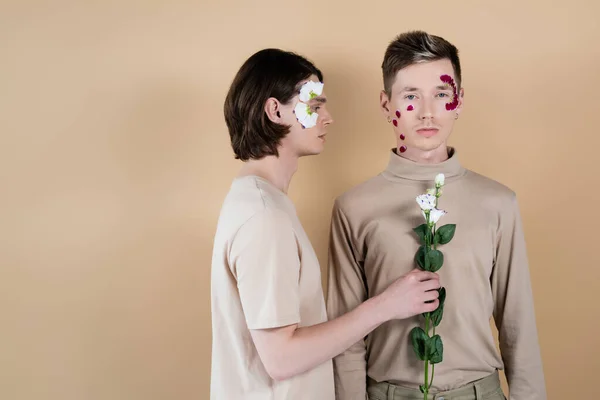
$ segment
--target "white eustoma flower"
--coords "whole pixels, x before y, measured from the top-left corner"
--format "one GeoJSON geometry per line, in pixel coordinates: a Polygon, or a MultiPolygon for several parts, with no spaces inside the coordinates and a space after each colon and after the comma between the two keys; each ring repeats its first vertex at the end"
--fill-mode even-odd
{"type": "Polygon", "coordinates": [[[426,193],[431,195],[435,195],[436,193],[436,189],[434,188],[430,188],[432,189],[427,189],[427,192],[426,193]]]}
{"type": "Polygon", "coordinates": [[[294,108],[294,112],[298,120],[304,128],[311,128],[315,126],[317,122],[318,117],[318,113],[311,111],[310,106],[302,102],[298,102],[294,108]]]}
{"type": "Polygon", "coordinates": [[[301,88],[299,98],[301,102],[307,102],[312,99],[321,95],[323,91],[324,84],[320,82],[311,81],[307,81],[301,88]]]}
{"type": "Polygon", "coordinates": [[[443,215],[447,214],[447,212],[446,211],[435,208],[430,211],[430,218],[429,223],[433,225],[434,224],[436,224],[443,215]]]}
{"type": "Polygon", "coordinates": [[[417,202],[422,210],[426,211],[435,208],[436,203],[436,199],[435,195],[427,194],[422,194],[424,195],[419,195],[416,199],[417,202]]]}
{"type": "Polygon", "coordinates": [[[435,177],[435,184],[438,188],[444,185],[445,181],[445,176],[442,172],[435,177]]]}

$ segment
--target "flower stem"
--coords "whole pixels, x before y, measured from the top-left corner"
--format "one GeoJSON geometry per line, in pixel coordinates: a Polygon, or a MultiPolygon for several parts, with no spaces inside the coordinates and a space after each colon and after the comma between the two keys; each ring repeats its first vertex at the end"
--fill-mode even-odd
{"type": "MultiPolygon", "coordinates": [[[[439,196],[439,188],[436,184],[435,191],[436,189],[435,200],[435,206],[436,210],[438,208],[439,196]]],[[[432,238],[435,238],[435,234],[436,228],[435,223],[434,226],[432,228],[432,238]]],[[[433,242],[433,249],[436,250],[437,250],[437,244],[434,239],[433,242]]]]}
{"type": "MultiPolygon", "coordinates": [[[[428,374],[429,368],[429,360],[427,359],[425,360],[424,373],[424,400],[427,400],[430,385],[429,384],[428,374]]],[[[429,329],[430,313],[426,313],[425,331],[427,335],[428,337],[429,335],[429,329]]]]}
{"type": "MultiPolygon", "coordinates": [[[[423,386],[424,400],[428,400],[428,394],[433,382],[435,370],[435,364],[432,364],[431,371],[431,380],[429,380],[429,359],[426,357],[424,369],[424,384],[423,386]]],[[[431,224],[428,211],[426,214],[426,219],[431,235],[426,235],[425,245],[429,251],[433,246],[433,250],[437,250],[437,244],[435,240],[436,224],[431,224]]],[[[431,313],[426,313],[425,318],[425,331],[428,338],[429,338],[430,318],[431,313]]],[[[440,194],[440,188],[436,183],[435,192],[435,207],[437,210],[440,194]]],[[[433,336],[435,336],[436,326],[432,322],[433,328],[433,336]]]]}

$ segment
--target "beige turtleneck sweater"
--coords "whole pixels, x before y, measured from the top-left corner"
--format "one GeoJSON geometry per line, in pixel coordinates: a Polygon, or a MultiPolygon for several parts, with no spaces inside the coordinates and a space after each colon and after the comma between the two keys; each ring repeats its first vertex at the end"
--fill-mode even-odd
{"type": "MultiPolygon", "coordinates": [[[[416,197],[432,187],[435,174],[444,173],[447,179],[438,206],[448,212],[438,223],[438,227],[452,223],[457,225],[454,240],[438,248],[444,253],[444,265],[438,272],[442,284],[447,290],[443,319],[435,332],[441,336],[444,346],[444,360],[436,366],[432,392],[453,389],[491,374],[497,369],[505,369],[512,400],[546,400],[546,391],[538,340],[526,250],[519,209],[515,194],[505,186],[462,167],[454,150],[450,148],[448,161],[434,165],[419,164],[400,157],[392,151],[387,169],[382,173],[345,193],[336,200],[333,212],[330,245],[328,294],[327,305],[329,319],[335,318],[353,309],[368,298],[380,293],[391,283],[415,267],[414,256],[419,244],[412,229],[424,222],[416,197]],[[497,352],[490,325],[492,316],[498,328],[501,354],[497,352]]],[[[424,365],[414,354],[409,337],[410,330],[418,324],[422,326],[423,317],[386,322],[351,348],[334,359],[336,398],[342,400],[364,400],[368,379],[417,389],[423,383],[424,365]]]]}

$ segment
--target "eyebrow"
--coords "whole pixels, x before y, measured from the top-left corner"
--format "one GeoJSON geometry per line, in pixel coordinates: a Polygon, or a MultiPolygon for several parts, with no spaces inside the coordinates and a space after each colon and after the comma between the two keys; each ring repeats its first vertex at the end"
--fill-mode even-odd
{"type": "Polygon", "coordinates": [[[325,104],[327,101],[328,100],[324,97],[317,97],[310,100],[308,101],[312,102],[316,102],[321,104],[325,104]]]}
{"type": "MultiPolygon", "coordinates": [[[[414,87],[404,87],[400,92],[400,93],[405,92],[412,92],[419,91],[419,89],[414,87]]],[[[442,85],[440,85],[436,87],[436,90],[452,90],[452,88],[450,85],[446,84],[442,85]]]]}

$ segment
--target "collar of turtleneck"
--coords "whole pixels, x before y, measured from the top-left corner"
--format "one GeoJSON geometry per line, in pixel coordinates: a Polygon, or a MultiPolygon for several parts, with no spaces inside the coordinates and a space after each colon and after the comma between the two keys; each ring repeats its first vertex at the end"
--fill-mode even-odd
{"type": "Polygon", "coordinates": [[[440,173],[444,174],[447,182],[458,178],[464,175],[467,171],[460,164],[455,148],[448,147],[448,159],[438,164],[430,164],[418,163],[402,157],[396,154],[395,149],[390,151],[390,156],[388,166],[382,175],[387,179],[397,181],[434,181],[436,175],[440,173]]]}

